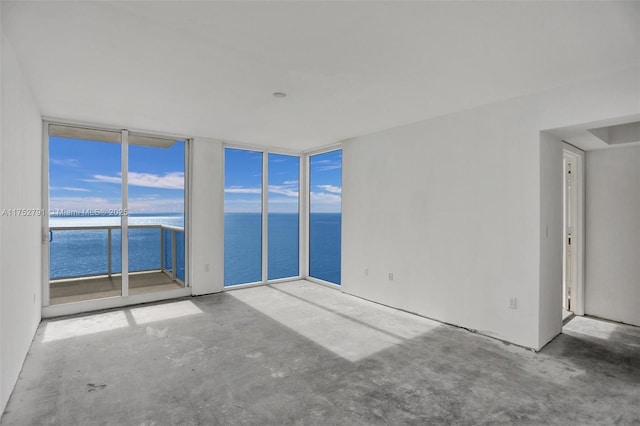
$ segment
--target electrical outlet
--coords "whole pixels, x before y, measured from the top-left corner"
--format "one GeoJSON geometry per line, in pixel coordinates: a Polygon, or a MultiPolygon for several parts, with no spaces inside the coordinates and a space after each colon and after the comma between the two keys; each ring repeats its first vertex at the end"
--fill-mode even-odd
{"type": "Polygon", "coordinates": [[[389,281],[393,281],[394,280],[394,276],[393,272],[389,272],[388,275],[388,279],[389,281]]]}
{"type": "Polygon", "coordinates": [[[209,264],[205,264],[204,267],[204,272],[209,272],[210,269],[210,265],[209,264]]]}
{"type": "Polygon", "coordinates": [[[512,309],[517,309],[518,303],[517,298],[515,297],[510,297],[509,302],[509,308],[512,309]]]}

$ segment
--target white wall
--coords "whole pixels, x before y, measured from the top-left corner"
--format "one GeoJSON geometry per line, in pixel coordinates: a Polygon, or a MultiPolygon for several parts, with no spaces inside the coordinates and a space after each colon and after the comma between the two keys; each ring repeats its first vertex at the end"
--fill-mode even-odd
{"type": "Polygon", "coordinates": [[[639,106],[638,68],[548,91],[433,119],[346,141],[343,151],[343,245],[342,288],[348,293],[471,329],[527,347],[540,348],[559,331],[559,303],[547,304],[561,285],[561,254],[557,246],[561,239],[561,199],[556,200],[562,164],[561,147],[541,146],[540,130],[637,113],[639,106]],[[518,299],[518,309],[509,309],[510,296],[518,299]],[[388,272],[394,272],[394,281],[388,281],[388,272]]]}
{"type": "Polygon", "coordinates": [[[190,172],[191,176],[191,194],[190,227],[191,231],[190,276],[193,294],[198,295],[222,291],[223,287],[224,247],[224,215],[223,202],[224,198],[223,189],[224,184],[223,151],[223,144],[219,141],[197,138],[191,144],[192,159],[190,172]],[[209,264],[207,272],[205,266],[209,264]]]}
{"type": "Polygon", "coordinates": [[[540,272],[539,321],[538,342],[546,343],[562,332],[562,278],[563,222],[562,218],[563,198],[563,141],[541,131],[540,138],[540,177],[541,181],[540,190],[540,272]]]}
{"type": "MultiPolygon", "coordinates": [[[[2,141],[3,115],[2,110],[4,95],[3,85],[4,65],[4,46],[2,34],[0,30],[0,166],[2,165],[2,141]]],[[[4,395],[1,383],[3,383],[3,342],[2,333],[3,325],[2,316],[0,312],[0,420],[8,399],[4,395]]],[[[2,274],[4,268],[2,264],[2,229],[1,218],[0,221],[0,310],[3,306],[2,287],[2,274]]],[[[1,170],[0,171],[0,213],[2,209],[2,188],[3,178],[1,170]]],[[[0,29],[2,28],[2,8],[0,5],[0,29]]]]}
{"type": "Polygon", "coordinates": [[[587,152],[586,159],[586,297],[585,313],[596,316],[640,326],[640,263],[638,257],[640,250],[640,145],[587,152]]]}
{"type": "MultiPolygon", "coordinates": [[[[7,216],[0,217],[0,250],[2,254],[0,265],[0,406],[3,410],[14,386],[40,319],[41,293],[41,217],[7,216]]],[[[42,186],[41,181],[41,117],[29,88],[26,83],[10,45],[3,34],[1,44],[1,90],[0,173],[0,209],[39,209],[41,205],[42,186]]]]}

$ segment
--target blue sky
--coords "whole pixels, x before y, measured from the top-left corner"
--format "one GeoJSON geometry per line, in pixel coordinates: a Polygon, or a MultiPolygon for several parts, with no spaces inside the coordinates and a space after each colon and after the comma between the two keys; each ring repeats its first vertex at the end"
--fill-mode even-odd
{"type": "MultiPolygon", "coordinates": [[[[50,163],[50,209],[54,211],[92,209],[119,209],[121,204],[121,145],[115,143],[88,141],[51,137],[49,149],[50,163]]],[[[168,148],[129,145],[129,213],[157,213],[180,212],[184,211],[184,143],[180,141],[168,148]]],[[[261,212],[262,153],[236,149],[225,149],[225,212],[261,212]]],[[[341,175],[342,151],[338,150],[313,156],[310,160],[311,212],[341,212],[341,175]]],[[[299,157],[269,153],[268,161],[269,201],[269,211],[276,213],[293,213],[298,211],[299,189],[299,157]]]]}
{"type": "MultiPolygon", "coordinates": [[[[94,209],[119,209],[121,205],[121,145],[115,143],[88,141],[51,137],[49,147],[49,161],[50,209],[54,211],[62,209],[69,210],[94,209]]],[[[150,147],[129,145],[129,170],[128,183],[130,213],[153,213],[182,212],[184,208],[184,143],[180,141],[167,148],[150,147]]]]}
{"type": "Polygon", "coordinates": [[[310,159],[309,173],[310,195],[310,213],[331,212],[341,212],[341,206],[342,166],[342,150],[339,150],[313,156],[310,159]]]}
{"type": "MultiPolygon", "coordinates": [[[[262,153],[253,151],[228,148],[225,152],[225,212],[245,212],[260,213],[261,207],[262,153]]],[[[339,150],[311,157],[310,164],[311,212],[341,212],[341,151],[339,150]]],[[[293,213],[298,212],[299,204],[299,157],[277,154],[268,154],[268,184],[269,188],[268,201],[268,211],[274,213],[293,213]]]]}

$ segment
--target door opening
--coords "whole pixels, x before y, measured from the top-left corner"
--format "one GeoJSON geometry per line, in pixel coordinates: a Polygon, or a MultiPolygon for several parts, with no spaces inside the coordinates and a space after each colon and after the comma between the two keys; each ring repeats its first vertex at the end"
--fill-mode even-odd
{"type": "Polygon", "coordinates": [[[565,147],[563,158],[563,252],[562,301],[563,319],[568,319],[572,314],[584,315],[582,283],[583,228],[583,210],[582,206],[584,185],[582,179],[583,153],[569,147],[565,147]]]}
{"type": "Polygon", "coordinates": [[[187,140],[118,130],[106,130],[45,122],[46,151],[45,176],[48,196],[45,202],[50,214],[43,223],[44,233],[43,238],[44,252],[43,315],[59,315],[189,295],[187,272],[186,206],[187,140]]]}

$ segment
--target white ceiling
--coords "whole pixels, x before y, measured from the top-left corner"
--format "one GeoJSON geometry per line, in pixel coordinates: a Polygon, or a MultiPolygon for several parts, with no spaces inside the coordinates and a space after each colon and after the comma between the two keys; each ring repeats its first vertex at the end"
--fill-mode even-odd
{"type": "Polygon", "coordinates": [[[17,54],[44,116],[193,136],[203,136],[260,145],[305,150],[352,137],[512,97],[547,89],[580,79],[638,65],[640,58],[640,3],[636,2],[289,2],[209,2],[167,1],[37,2],[2,2],[2,28],[17,54]],[[280,100],[271,95],[278,90],[289,94],[280,100]]]}
{"type": "Polygon", "coordinates": [[[561,140],[565,141],[572,145],[585,151],[609,148],[619,146],[627,146],[630,144],[640,144],[640,113],[630,116],[609,118],[596,122],[584,123],[552,129],[545,130],[545,132],[550,134],[561,140]]]}

